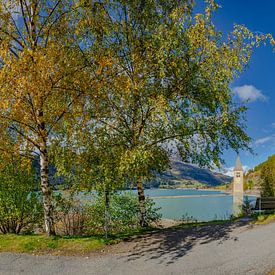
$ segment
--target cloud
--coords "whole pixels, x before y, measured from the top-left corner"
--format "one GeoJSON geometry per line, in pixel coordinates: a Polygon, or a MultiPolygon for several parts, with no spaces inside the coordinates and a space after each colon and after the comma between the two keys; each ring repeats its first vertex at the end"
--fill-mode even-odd
{"type": "Polygon", "coordinates": [[[241,101],[245,101],[254,102],[259,100],[260,101],[267,101],[268,98],[263,94],[261,90],[259,90],[255,87],[252,85],[244,85],[242,86],[238,86],[233,88],[232,91],[239,97],[241,101]]]}
{"type": "MultiPolygon", "coordinates": [[[[223,166],[222,171],[220,171],[222,174],[232,177],[234,176],[234,166],[232,167],[224,167],[223,166]]],[[[250,169],[250,167],[246,165],[244,165],[242,166],[245,173],[250,169]]]]}
{"type": "Polygon", "coordinates": [[[275,135],[273,135],[275,134],[271,135],[257,139],[255,142],[256,145],[263,145],[270,142],[273,143],[275,143],[275,135]]]}
{"type": "Polygon", "coordinates": [[[270,125],[272,126],[270,127],[275,128],[275,122],[270,125]]]}
{"type": "Polygon", "coordinates": [[[229,168],[224,168],[222,173],[227,176],[233,177],[234,174],[233,173],[234,167],[227,167],[229,168]]]}

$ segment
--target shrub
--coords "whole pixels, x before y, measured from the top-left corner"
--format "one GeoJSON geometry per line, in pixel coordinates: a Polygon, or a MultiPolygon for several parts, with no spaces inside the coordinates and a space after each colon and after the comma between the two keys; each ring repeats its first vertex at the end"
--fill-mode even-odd
{"type": "MultiPolygon", "coordinates": [[[[124,192],[122,193],[117,193],[110,196],[110,204],[108,214],[105,210],[104,196],[98,195],[89,203],[81,203],[81,201],[75,199],[74,196],[63,196],[60,194],[56,196],[55,211],[55,215],[56,233],[64,235],[84,235],[103,234],[107,232],[115,234],[138,228],[139,224],[138,197],[134,194],[129,192],[124,192]]],[[[152,199],[146,197],[147,220],[149,224],[160,219],[161,217],[152,199]]]]}
{"type": "Polygon", "coordinates": [[[242,207],[241,215],[244,216],[248,216],[252,215],[253,211],[252,212],[253,207],[252,203],[248,198],[246,195],[245,198],[243,202],[242,207]]]}
{"type": "Polygon", "coordinates": [[[9,164],[4,167],[0,172],[0,231],[5,234],[8,233],[13,233],[18,234],[22,231],[33,231],[34,227],[40,224],[42,220],[43,214],[41,200],[39,194],[34,191],[37,184],[34,173],[33,171],[22,168],[20,162],[16,160],[12,160],[9,164]]]}
{"type": "Polygon", "coordinates": [[[73,198],[73,196],[65,197],[59,194],[55,198],[55,227],[57,233],[63,235],[73,236],[80,235],[84,235],[86,231],[85,228],[85,220],[88,219],[85,208],[81,202],[73,198]]]}
{"type": "MultiPolygon", "coordinates": [[[[124,192],[122,193],[117,193],[112,195],[110,199],[110,204],[108,218],[108,231],[111,233],[117,233],[122,232],[139,227],[139,216],[138,199],[136,195],[130,192],[124,192]]],[[[105,225],[106,227],[105,205],[103,196],[99,196],[90,204],[85,205],[87,215],[90,217],[86,226],[89,233],[101,234],[106,231],[105,225]]],[[[159,208],[156,208],[153,200],[147,197],[145,201],[146,208],[147,214],[147,221],[149,224],[157,221],[161,218],[161,214],[159,214],[159,208]]]]}

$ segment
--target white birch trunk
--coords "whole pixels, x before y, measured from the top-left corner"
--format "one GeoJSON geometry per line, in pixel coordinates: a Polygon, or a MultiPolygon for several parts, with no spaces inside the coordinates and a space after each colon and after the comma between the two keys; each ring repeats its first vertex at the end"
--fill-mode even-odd
{"type": "Polygon", "coordinates": [[[45,224],[45,228],[47,235],[52,236],[50,235],[55,235],[54,223],[53,212],[52,196],[52,192],[49,181],[49,165],[46,145],[45,143],[41,145],[40,160],[41,183],[41,187],[43,199],[44,219],[45,224]]]}

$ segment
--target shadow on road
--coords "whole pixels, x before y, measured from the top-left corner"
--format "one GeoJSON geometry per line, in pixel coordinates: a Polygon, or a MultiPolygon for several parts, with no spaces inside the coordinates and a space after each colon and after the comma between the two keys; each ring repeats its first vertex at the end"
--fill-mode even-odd
{"type": "Polygon", "coordinates": [[[132,261],[142,257],[146,260],[157,260],[161,263],[164,263],[168,265],[173,263],[184,256],[196,245],[203,245],[214,241],[218,241],[218,244],[222,244],[224,241],[229,240],[238,241],[238,238],[230,235],[233,230],[239,227],[243,227],[248,224],[245,222],[237,222],[222,224],[199,226],[190,228],[184,228],[168,229],[158,232],[148,234],[136,240],[136,244],[131,252],[127,256],[125,260],[132,261]]]}

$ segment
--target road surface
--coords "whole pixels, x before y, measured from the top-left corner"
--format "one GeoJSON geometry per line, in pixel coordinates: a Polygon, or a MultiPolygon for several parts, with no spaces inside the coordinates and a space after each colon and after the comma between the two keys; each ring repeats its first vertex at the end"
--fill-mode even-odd
{"type": "Polygon", "coordinates": [[[109,247],[107,251],[102,251],[95,255],[90,255],[86,257],[69,257],[37,256],[22,254],[0,253],[0,274],[33,274],[37,275],[52,274],[94,274],[98,275],[103,274],[116,274],[123,275],[148,274],[152,275],[173,274],[201,274],[205,275],[226,274],[266,274],[275,268],[275,223],[252,227],[243,223],[206,226],[189,229],[181,229],[165,230],[161,232],[151,233],[143,237],[125,242],[109,247]]]}

